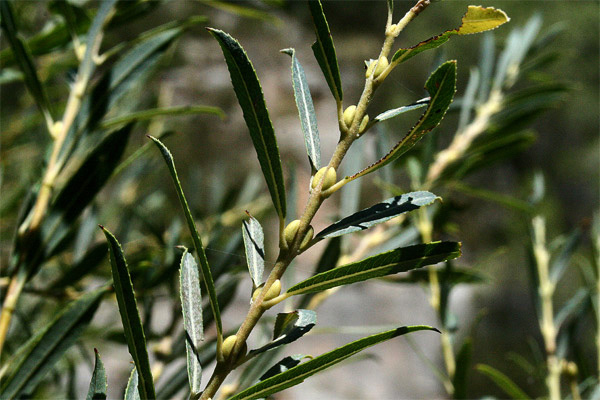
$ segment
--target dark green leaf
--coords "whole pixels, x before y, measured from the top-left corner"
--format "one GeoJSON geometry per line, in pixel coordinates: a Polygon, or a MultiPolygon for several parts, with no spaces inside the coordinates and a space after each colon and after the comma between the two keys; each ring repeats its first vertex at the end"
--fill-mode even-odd
{"type": "Polygon", "coordinates": [[[415,102],[415,103],[386,111],[378,115],[374,119],[374,123],[378,122],[393,118],[397,116],[406,112],[421,108],[428,105],[430,101],[430,97],[426,97],[415,102]]]}
{"type": "Polygon", "coordinates": [[[569,264],[570,259],[577,248],[580,242],[582,235],[581,230],[577,229],[567,237],[565,242],[560,248],[557,255],[552,260],[550,266],[550,279],[553,284],[557,284],[559,280],[560,280],[569,264]]]}
{"type": "MultiPolygon", "coordinates": [[[[336,267],[341,254],[341,237],[335,237],[330,239],[317,264],[317,266],[313,274],[314,275],[324,272],[336,267]]],[[[301,296],[297,304],[297,308],[306,308],[309,304],[314,294],[310,293],[305,295],[301,296]]]]}
{"type": "Polygon", "coordinates": [[[0,24],[12,49],[18,64],[23,74],[25,83],[28,89],[45,119],[48,126],[51,126],[53,121],[50,104],[47,94],[39,79],[33,59],[25,43],[20,37],[14,17],[10,1],[6,0],[0,2],[0,24]]]}
{"type": "Polygon", "coordinates": [[[156,117],[163,116],[191,115],[204,113],[218,116],[222,118],[226,115],[224,113],[219,107],[205,106],[178,106],[174,107],[158,108],[134,112],[129,114],[103,121],[100,125],[101,130],[124,124],[152,119],[156,117]]]}
{"type": "Polygon", "coordinates": [[[129,351],[134,361],[137,370],[139,374],[139,380],[138,389],[141,397],[145,399],[152,399],[156,398],[151,370],[146,345],[146,340],[144,331],[137,307],[137,303],[126,260],[123,254],[121,246],[115,237],[105,228],[101,227],[109,244],[113,281],[120,314],[129,351]]]}
{"type": "Polygon", "coordinates": [[[218,335],[222,337],[222,325],[220,312],[214,282],[209,264],[208,263],[202,242],[189,207],[179,180],[172,155],[165,145],[156,138],[150,137],[158,147],[166,163],[172,178],[181,206],[182,206],[188,227],[193,240],[197,256],[200,261],[201,270],[206,292],[208,293],[212,312],[216,325],[218,335]]]}
{"type": "Polygon", "coordinates": [[[312,329],[316,323],[317,316],[315,311],[302,309],[287,313],[278,313],[274,327],[273,341],[257,349],[251,351],[250,354],[255,355],[259,354],[279,346],[290,343],[298,339],[312,329]]]}
{"type": "Polygon", "coordinates": [[[263,230],[259,222],[248,213],[249,218],[248,221],[243,220],[242,233],[244,243],[247,265],[255,288],[259,287],[263,282],[264,260],[265,255],[264,246],[264,235],[263,230]]]}
{"type": "Polygon", "coordinates": [[[125,391],[124,400],[141,400],[139,389],[139,378],[137,370],[135,365],[129,377],[125,391]]]}
{"type": "Polygon", "coordinates": [[[105,369],[103,364],[96,349],[94,349],[95,357],[95,364],[94,369],[90,383],[88,392],[86,400],[103,400],[107,398],[107,378],[105,369]]]}
{"type": "Polygon", "coordinates": [[[234,89],[240,105],[256,151],[274,205],[280,219],[285,219],[286,211],[285,189],[278,146],[272,124],[266,106],[261,86],[253,66],[239,42],[226,33],[216,29],[208,28],[209,32],[215,37],[222,49],[227,64],[234,89]]]}
{"type": "Polygon", "coordinates": [[[447,42],[452,35],[464,35],[482,32],[493,29],[509,21],[507,15],[501,10],[497,10],[493,8],[484,8],[480,6],[469,6],[467,12],[463,17],[459,28],[442,33],[407,49],[399,49],[392,58],[391,62],[397,64],[405,61],[424,51],[436,48],[447,42]]]}
{"type": "Polygon", "coordinates": [[[343,93],[338,63],[334,45],[327,21],[324,14],[320,0],[309,0],[308,4],[312,17],[317,40],[312,46],[313,52],[325,77],[328,85],[334,97],[339,104],[343,98],[343,93]]]}
{"type": "Polygon", "coordinates": [[[363,338],[338,348],[299,365],[293,367],[284,372],[271,377],[241,392],[230,398],[230,400],[246,400],[262,398],[278,392],[301,383],[307,378],[344,360],[350,357],[366,348],[374,345],[405,334],[421,330],[437,330],[428,326],[406,326],[363,338]]]}
{"type": "Polygon", "coordinates": [[[419,208],[430,204],[439,197],[429,192],[423,191],[418,191],[404,194],[400,196],[393,197],[375,205],[344,218],[326,228],[315,236],[316,240],[344,235],[350,233],[367,229],[373,226],[389,220],[399,215],[419,208]]]}
{"type": "Polygon", "coordinates": [[[354,175],[344,179],[350,181],[374,171],[382,167],[395,160],[412,147],[427,133],[436,127],[441,121],[447,110],[452,102],[454,94],[456,90],[456,61],[448,61],[440,66],[429,78],[424,86],[429,93],[431,99],[427,109],[418,122],[400,142],[385,156],[373,164],[354,175]]]}
{"type": "Polygon", "coordinates": [[[292,80],[296,104],[298,109],[301,123],[301,127],[304,134],[305,144],[307,152],[313,171],[320,169],[320,141],[315,111],[307,80],[303,68],[296,57],[295,50],[291,48],[289,49],[281,50],[292,57],[292,80]]]}
{"type": "Polygon", "coordinates": [[[43,377],[75,342],[89,323],[98,307],[103,296],[107,292],[107,288],[103,287],[87,294],[72,302],[60,311],[56,317],[37,334],[22,346],[23,351],[17,350],[15,358],[9,361],[9,369],[2,380],[0,388],[0,397],[4,399],[10,399],[22,396],[28,397],[34,390],[43,377]]]}
{"type": "Polygon", "coordinates": [[[555,316],[554,319],[554,324],[558,329],[572,316],[578,313],[586,304],[590,297],[590,293],[588,289],[584,288],[579,288],[575,294],[569,299],[555,316]]]}
{"type": "Polygon", "coordinates": [[[463,343],[456,357],[456,369],[452,381],[454,389],[453,399],[467,399],[467,385],[468,381],[467,376],[470,368],[472,353],[472,341],[470,338],[466,338],[463,343]]]}
{"type": "Polygon", "coordinates": [[[288,289],[287,295],[295,295],[306,293],[317,292],[334,287],[345,285],[370,279],[403,272],[455,258],[460,257],[460,243],[452,242],[435,242],[415,245],[397,249],[368,258],[364,260],[338,267],[316,275],[288,289]]]}
{"type": "MultiPolygon", "coordinates": [[[[447,284],[451,285],[464,284],[476,284],[488,282],[489,278],[482,274],[472,269],[460,269],[453,267],[449,274],[445,271],[435,268],[438,270],[438,274],[445,274],[444,278],[447,284]]],[[[429,283],[430,273],[426,270],[417,269],[408,272],[407,274],[395,276],[388,276],[381,279],[392,282],[403,283],[429,283]]]]}
{"type": "Polygon", "coordinates": [[[487,376],[501,389],[512,399],[530,399],[530,397],[520,388],[507,376],[501,372],[494,368],[490,366],[482,364],[478,364],[476,368],[479,372],[487,376]]]}
{"type": "Polygon", "coordinates": [[[266,371],[258,380],[263,381],[269,378],[284,372],[291,368],[297,366],[304,358],[313,358],[307,355],[299,354],[294,355],[285,357],[266,371]]]}
{"type": "Polygon", "coordinates": [[[198,351],[200,347],[200,343],[204,340],[204,336],[202,312],[202,299],[200,289],[200,283],[198,266],[193,256],[186,250],[182,257],[180,271],[180,292],[186,340],[187,368],[190,391],[193,397],[197,395],[201,392],[201,387],[202,367],[198,358],[198,351]]]}
{"type": "Polygon", "coordinates": [[[471,196],[485,200],[491,201],[512,209],[530,214],[534,212],[534,207],[528,202],[524,201],[512,196],[484,189],[472,187],[457,181],[449,184],[448,187],[452,189],[471,196]]]}

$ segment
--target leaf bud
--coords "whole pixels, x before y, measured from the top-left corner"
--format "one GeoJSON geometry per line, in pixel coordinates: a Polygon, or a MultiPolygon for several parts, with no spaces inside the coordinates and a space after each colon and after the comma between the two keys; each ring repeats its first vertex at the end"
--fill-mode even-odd
{"type": "Polygon", "coordinates": [[[321,190],[325,190],[332,186],[336,183],[337,179],[336,169],[329,167],[323,167],[316,172],[312,180],[311,186],[314,190],[322,179],[323,179],[321,190]]]}
{"type": "MultiPolygon", "coordinates": [[[[284,237],[287,244],[289,246],[291,245],[295,237],[298,230],[300,224],[300,220],[293,220],[285,227],[284,232],[284,237]]],[[[314,234],[314,229],[310,226],[300,246],[300,250],[304,249],[312,239],[314,234]]]]}
{"type": "Polygon", "coordinates": [[[359,129],[359,134],[362,134],[366,128],[367,125],[369,121],[369,117],[366,113],[361,122],[359,129]]]}
{"type": "Polygon", "coordinates": [[[299,250],[302,251],[307,248],[308,245],[313,238],[314,234],[314,230],[312,226],[309,226],[309,228],[300,246],[299,250]]]}
{"type": "Polygon", "coordinates": [[[352,123],[356,112],[356,107],[355,105],[351,105],[344,110],[343,115],[343,120],[345,124],[349,127],[352,123]]]}
{"type": "Polygon", "coordinates": [[[389,66],[389,62],[386,56],[382,56],[378,61],[372,59],[368,62],[367,66],[367,70],[365,74],[366,78],[369,78],[373,73],[373,78],[375,79],[389,66]]]}
{"type": "Polygon", "coordinates": [[[223,342],[221,350],[222,352],[223,357],[225,360],[229,358],[237,340],[237,335],[231,335],[226,338],[223,342]]]}
{"type": "Polygon", "coordinates": [[[279,279],[274,282],[273,283],[265,295],[264,300],[267,301],[271,300],[278,296],[281,292],[282,284],[281,286],[281,282],[279,279]]]}

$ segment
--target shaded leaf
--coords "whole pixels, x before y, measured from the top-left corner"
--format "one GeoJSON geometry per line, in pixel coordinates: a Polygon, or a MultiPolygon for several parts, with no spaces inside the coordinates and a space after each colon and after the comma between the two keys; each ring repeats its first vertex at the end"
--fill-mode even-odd
{"type": "Polygon", "coordinates": [[[241,392],[230,398],[230,400],[247,400],[261,398],[265,397],[301,383],[307,378],[342,361],[367,348],[374,345],[405,334],[421,330],[438,330],[428,326],[405,326],[363,338],[316,357],[314,359],[288,369],[286,371],[266,379],[255,385],[241,392]]]}
{"type": "Polygon", "coordinates": [[[86,400],[103,400],[107,398],[107,378],[105,369],[103,364],[96,349],[94,349],[95,357],[95,364],[87,395],[86,400]]]}
{"type": "Polygon", "coordinates": [[[385,156],[373,164],[354,175],[344,179],[350,181],[374,171],[382,167],[395,160],[411,148],[427,133],[433,129],[440,123],[451,103],[456,89],[456,61],[448,61],[440,66],[429,78],[425,85],[425,89],[429,92],[431,100],[427,109],[418,122],[400,142],[385,156]]]}
{"type": "Polygon", "coordinates": [[[141,397],[145,399],[152,398],[156,398],[153,380],[147,351],[145,334],[138,310],[134,291],[126,260],[123,254],[121,246],[117,240],[108,230],[101,226],[104,233],[109,244],[111,266],[114,285],[119,310],[129,351],[133,359],[139,375],[139,380],[138,389],[141,397]]]}
{"type": "Polygon", "coordinates": [[[205,289],[208,294],[213,317],[216,324],[218,336],[222,338],[222,325],[220,312],[214,282],[209,264],[208,263],[202,242],[189,207],[179,180],[172,155],[165,145],[159,140],[153,137],[149,136],[157,146],[166,162],[174,184],[176,189],[177,194],[185,216],[189,231],[192,237],[197,256],[200,262],[202,276],[205,289]]]}
{"type": "Polygon", "coordinates": [[[298,339],[312,329],[316,323],[317,316],[315,311],[301,309],[286,313],[278,313],[274,326],[273,341],[257,349],[250,351],[250,354],[255,355],[259,354],[279,346],[290,343],[298,339]]]}
{"type": "Polygon", "coordinates": [[[512,399],[530,399],[530,397],[520,388],[507,376],[501,372],[494,368],[490,366],[482,364],[478,364],[476,367],[477,370],[488,377],[501,389],[512,399]]]}
{"type": "MultiPolygon", "coordinates": [[[[465,284],[476,284],[488,282],[489,278],[482,274],[472,269],[459,268],[453,267],[451,271],[447,272],[436,268],[438,270],[438,274],[444,274],[445,282],[450,285],[465,284]]],[[[389,276],[382,278],[385,281],[401,283],[429,283],[430,273],[426,270],[417,269],[410,271],[406,274],[395,276],[389,276]]]]}
{"type": "Polygon", "coordinates": [[[313,358],[307,355],[299,354],[294,355],[285,357],[266,371],[259,379],[261,381],[265,380],[269,378],[284,372],[291,368],[297,366],[304,358],[313,358]]]}
{"type": "Polygon", "coordinates": [[[242,232],[248,269],[255,288],[259,287],[263,282],[264,260],[265,256],[264,245],[264,235],[263,230],[259,222],[248,213],[249,219],[243,221],[242,232]]]}
{"type": "Polygon", "coordinates": [[[363,281],[370,279],[398,273],[452,259],[460,257],[460,243],[454,242],[433,242],[426,244],[420,244],[397,249],[384,253],[353,263],[344,265],[316,275],[288,289],[287,295],[295,295],[316,292],[335,287],[363,281]]]}
{"type": "Polygon", "coordinates": [[[378,115],[374,118],[374,122],[378,122],[393,118],[397,116],[406,112],[421,108],[428,105],[430,101],[430,97],[426,97],[415,102],[415,103],[386,111],[378,115]]]}
{"type": "Polygon", "coordinates": [[[454,389],[453,398],[456,399],[467,399],[467,385],[468,381],[467,377],[470,367],[472,355],[472,350],[473,346],[471,338],[466,338],[456,356],[456,369],[452,381],[454,389]]]}
{"type": "Polygon", "coordinates": [[[308,4],[314,24],[317,41],[311,47],[321,69],[325,77],[327,83],[334,97],[338,103],[342,101],[343,97],[343,93],[338,63],[334,45],[327,21],[324,14],[320,0],[308,0],[308,4]]]}
{"type": "MultiPolygon", "coordinates": [[[[314,275],[324,272],[336,267],[341,254],[341,237],[335,237],[330,239],[319,260],[316,268],[313,274],[314,275]]],[[[311,293],[301,296],[297,304],[297,308],[305,308],[309,305],[312,298],[315,294],[311,293]]]]}
{"type": "Polygon", "coordinates": [[[253,66],[239,42],[223,31],[211,28],[207,28],[221,47],[227,64],[234,89],[240,105],[243,111],[245,121],[248,128],[274,205],[280,219],[285,219],[286,211],[285,189],[278,146],[272,124],[266,106],[261,86],[253,66]]]}
{"type": "Polygon", "coordinates": [[[424,51],[436,48],[448,41],[451,36],[472,34],[494,29],[510,20],[502,10],[497,10],[492,7],[486,8],[479,6],[469,6],[467,12],[462,18],[461,26],[455,29],[447,31],[439,35],[419,43],[412,47],[404,49],[399,49],[392,58],[391,63],[398,64],[407,60],[424,51]]]}
{"type": "Polygon", "coordinates": [[[242,5],[236,2],[231,2],[211,0],[199,0],[204,4],[229,13],[243,17],[255,19],[270,22],[276,24],[283,22],[279,18],[268,12],[263,11],[259,9],[242,5]]]}
{"type": "Polygon", "coordinates": [[[193,256],[186,250],[182,257],[180,271],[180,292],[186,342],[187,368],[190,390],[192,397],[198,395],[201,391],[202,367],[198,358],[198,353],[200,346],[200,342],[204,340],[204,336],[202,312],[202,299],[200,289],[200,283],[198,266],[193,256]]]}
{"type": "Polygon", "coordinates": [[[298,110],[308,156],[313,170],[317,171],[320,167],[321,162],[320,157],[320,140],[314,106],[308,83],[303,68],[296,57],[295,50],[291,48],[282,50],[282,52],[292,57],[292,80],[295,99],[298,110]]]}
{"type": "Polygon", "coordinates": [[[135,365],[129,377],[125,391],[124,400],[141,400],[139,389],[139,378],[137,370],[135,365]]]}
{"type": "Polygon", "coordinates": [[[39,79],[36,68],[31,55],[25,43],[21,38],[19,34],[10,2],[9,0],[0,2],[0,24],[12,49],[19,67],[23,73],[24,81],[29,91],[43,115],[48,125],[52,123],[51,109],[49,100],[46,92],[39,79]]]}
{"type": "Polygon", "coordinates": [[[344,218],[326,228],[314,237],[319,240],[325,238],[335,237],[350,233],[367,229],[373,226],[389,220],[401,214],[417,209],[422,206],[429,205],[439,197],[429,192],[421,191],[408,193],[385,200],[382,202],[344,218]]]}
{"type": "Polygon", "coordinates": [[[579,288],[575,294],[565,303],[558,313],[554,316],[554,325],[559,329],[570,317],[579,313],[582,308],[586,307],[590,294],[589,290],[585,288],[579,288]]]}
{"type": "Polygon", "coordinates": [[[567,237],[565,243],[560,248],[557,254],[551,262],[550,267],[550,279],[553,284],[557,284],[559,280],[560,280],[569,264],[570,259],[580,242],[582,235],[581,230],[577,229],[567,237]]]}
{"type": "Polygon", "coordinates": [[[45,375],[71,346],[75,343],[91,320],[108,288],[104,287],[83,295],[81,298],[70,303],[60,311],[52,321],[26,343],[16,351],[15,355],[8,363],[9,369],[2,380],[0,388],[0,397],[4,399],[14,398],[22,396],[27,397],[31,394],[45,375]]]}
{"type": "Polygon", "coordinates": [[[100,128],[105,129],[124,124],[152,119],[156,117],[163,116],[196,115],[194,114],[210,114],[218,116],[222,119],[225,115],[224,112],[219,107],[205,106],[176,106],[172,107],[158,108],[134,112],[129,114],[114,118],[109,119],[104,121],[100,124],[100,128]]]}

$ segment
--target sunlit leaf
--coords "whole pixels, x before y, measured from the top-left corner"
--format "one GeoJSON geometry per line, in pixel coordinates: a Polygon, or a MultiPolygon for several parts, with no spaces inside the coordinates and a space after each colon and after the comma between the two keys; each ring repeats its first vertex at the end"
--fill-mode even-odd
{"type": "Polygon", "coordinates": [[[320,159],[320,141],[315,111],[312,98],[306,77],[303,68],[296,57],[295,50],[290,48],[281,51],[292,57],[292,80],[296,104],[298,109],[301,123],[301,127],[305,138],[305,144],[310,162],[314,171],[320,169],[321,160],[320,159]]]}
{"type": "Polygon", "coordinates": [[[430,98],[426,97],[415,102],[415,103],[386,111],[378,115],[374,118],[374,122],[378,122],[393,118],[397,116],[406,112],[421,108],[426,106],[429,104],[430,98]]]}
{"type": "Polygon", "coordinates": [[[240,105],[243,111],[245,121],[248,128],[274,205],[280,219],[285,219],[286,211],[285,189],[278,146],[272,124],[266,106],[261,86],[253,66],[239,42],[226,33],[220,30],[208,28],[209,32],[215,37],[222,49],[227,64],[234,89],[240,105]]]}
{"type": "Polygon", "coordinates": [[[412,47],[404,49],[399,49],[392,58],[391,62],[397,64],[405,61],[424,51],[436,48],[448,41],[451,36],[472,34],[494,29],[510,20],[506,14],[501,10],[494,9],[493,7],[486,8],[479,6],[469,6],[466,14],[463,16],[461,26],[456,29],[447,31],[439,35],[435,36],[412,47]]]}
{"type": "Polygon", "coordinates": [[[309,0],[308,4],[312,17],[317,40],[312,46],[313,52],[325,77],[326,81],[334,97],[338,103],[342,101],[343,97],[343,93],[337,57],[332,38],[327,21],[324,14],[320,0],[309,0]]]}
{"type": "Polygon", "coordinates": [[[204,336],[202,312],[202,299],[200,289],[200,282],[198,266],[193,256],[186,250],[182,257],[180,271],[180,292],[186,342],[187,365],[188,379],[192,396],[195,396],[201,392],[202,367],[198,358],[198,352],[200,347],[200,343],[204,340],[204,336]]]}
{"type": "Polygon", "coordinates": [[[263,398],[283,390],[301,383],[307,378],[342,361],[367,348],[374,345],[405,334],[421,330],[437,330],[428,326],[406,326],[363,338],[316,357],[311,360],[288,369],[286,371],[270,377],[230,398],[230,400],[246,400],[263,398]]]}
{"type": "Polygon", "coordinates": [[[248,214],[250,219],[243,221],[242,232],[248,269],[255,288],[260,286],[263,282],[264,260],[265,256],[264,245],[264,234],[261,225],[255,218],[248,214]]]}
{"type": "Polygon", "coordinates": [[[389,220],[401,214],[417,209],[422,206],[429,205],[439,197],[429,192],[423,191],[418,191],[404,194],[400,196],[393,197],[375,205],[344,218],[326,228],[315,236],[316,239],[320,239],[334,237],[344,235],[353,232],[364,230],[389,220]]]}
{"type": "Polygon", "coordinates": [[[101,227],[109,244],[113,281],[120,314],[129,351],[133,359],[139,374],[139,380],[138,389],[141,397],[145,399],[150,398],[156,398],[153,379],[146,344],[146,339],[142,323],[138,312],[137,303],[126,260],[123,254],[121,246],[115,237],[105,228],[101,227]]]}
{"type": "Polygon", "coordinates": [[[417,268],[460,257],[460,243],[452,242],[434,242],[432,243],[415,245],[397,249],[384,253],[353,263],[344,265],[316,275],[289,288],[287,292],[288,295],[295,295],[320,291],[334,287],[350,284],[388,275],[404,272],[417,268]]]}
{"type": "Polygon", "coordinates": [[[278,313],[274,327],[273,341],[257,349],[251,351],[249,354],[256,355],[282,345],[290,343],[298,339],[311,330],[316,323],[317,318],[316,311],[300,309],[287,313],[278,313]]]}

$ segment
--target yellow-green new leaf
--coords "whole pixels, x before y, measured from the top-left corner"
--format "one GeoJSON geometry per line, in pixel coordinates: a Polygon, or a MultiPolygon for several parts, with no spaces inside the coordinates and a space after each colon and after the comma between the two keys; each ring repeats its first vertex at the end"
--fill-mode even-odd
{"type": "Polygon", "coordinates": [[[486,8],[479,6],[469,6],[466,14],[463,16],[461,25],[457,29],[450,30],[421,42],[416,45],[409,48],[399,49],[392,58],[391,63],[398,64],[407,60],[424,51],[436,48],[447,42],[452,35],[465,35],[478,33],[494,29],[510,20],[504,11],[492,7],[486,8]]]}

